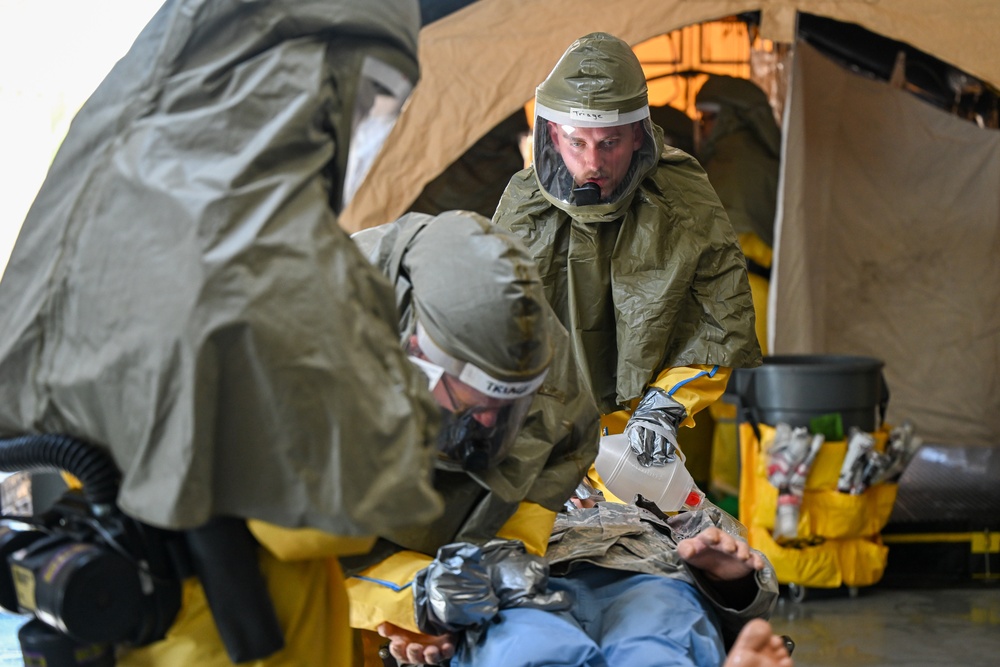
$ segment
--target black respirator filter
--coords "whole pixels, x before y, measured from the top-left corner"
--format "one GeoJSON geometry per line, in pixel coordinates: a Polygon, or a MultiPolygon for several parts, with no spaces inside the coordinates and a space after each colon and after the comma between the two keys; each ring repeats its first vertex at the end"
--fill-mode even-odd
{"type": "Polygon", "coordinates": [[[573,189],[574,203],[579,206],[587,206],[596,204],[600,201],[601,191],[599,184],[592,182],[587,182],[581,186],[573,189]]]}

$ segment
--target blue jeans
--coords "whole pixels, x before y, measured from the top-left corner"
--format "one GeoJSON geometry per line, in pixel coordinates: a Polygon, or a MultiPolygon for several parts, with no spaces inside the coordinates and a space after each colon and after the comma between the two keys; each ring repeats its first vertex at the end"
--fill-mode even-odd
{"type": "Polygon", "coordinates": [[[680,666],[705,667],[723,664],[725,651],[715,615],[696,588],[687,583],[665,577],[589,567],[550,580],[550,589],[571,591],[576,600],[572,608],[561,613],[531,609],[507,609],[500,613],[499,622],[491,625],[477,644],[460,646],[452,667],[657,667],[680,666]]]}

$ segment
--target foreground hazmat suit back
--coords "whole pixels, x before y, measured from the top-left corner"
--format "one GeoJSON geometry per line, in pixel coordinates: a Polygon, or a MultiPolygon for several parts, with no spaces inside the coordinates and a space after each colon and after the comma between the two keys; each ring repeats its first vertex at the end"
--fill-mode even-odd
{"type": "Polygon", "coordinates": [[[26,220],[0,287],[0,434],[61,431],[109,448],[123,475],[119,505],[129,515],[155,526],[182,529],[200,525],[214,515],[229,515],[350,535],[362,535],[433,519],[442,507],[428,480],[438,412],[422,378],[399,348],[392,291],[337,225],[355,110],[365,101],[362,80],[374,73],[403,90],[416,79],[417,2],[168,0],[76,117],[26,220]],[[399,512],[399,498],[408,498],[408,512],[399,512]]]}
{"type": "Polygon", "coordinates": [[[171,666],[342,667],[352,663],[347,598],[336,556],[367,551],[377,532],[435,519],[443,505],[429,482],[440,415],[423,377],[400,348],[392,289],[337,225],[337,212],[373,157],[417,76],[418,7],[414,0],[267,0],[168,0],[77,115],[22,229],[0,288],[0,435],[38,431],[71,434],[109,450],[123,476],[117,503],[125,513],[147,524],[184,531],[224,521],[252,534],[238,554],[212,548],[200,560],[218,567],[184,580],[181,606],[164,638],[141,647],[118,646],[121,667],[171,666]],[[249,577],[222,585],[221,602],[234,592],[267,587],[251,606],[217,605],[223,574],[250,570],[249,577]],[[250,653],[220,637],[234,634],[254,644],[250,653]],[[277,633],[280,640],[259,647],[253,640],[277,633]],[[233,618],[240,633],[224,632],[233,618]]]}

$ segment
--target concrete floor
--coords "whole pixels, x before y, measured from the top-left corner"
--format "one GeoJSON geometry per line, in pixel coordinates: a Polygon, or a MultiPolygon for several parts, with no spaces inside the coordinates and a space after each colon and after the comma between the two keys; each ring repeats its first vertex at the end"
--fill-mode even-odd
{"type": "MultiPolygon", "coordinates": [[[[850,597],[846,588],[835,591],[807,590],[803,602],[794,602],[783,596],[771,621],[777,632],[790,635],[797,644],[793,656],[798,667],[937,667],[941,666],[992,667],[1000,663],[1000,583],[951,588],[899,589],[878,586],[859,590],[856,597],[850,597]]],[[[22,665],[17,645],[16,632],[24,618],[0,614],[0,667],[18,667],[22,665]]]]}
{"type": "Polygon", "coordinates": [[[797,667],[890,666],[925,667],[936,666],[991,667],[1000,664],[1000,584],[992,582],[952,588],[889,588],[880,586],[858,589],[856,597],[850,597],[846,588],[835,591],[807,590],[803,602],[794,602],[783,595],[772,619],[772,625],[778,633],[790,635],[797,645],[792,656],[797,667]]]}
{"type": "Polygon", "coordinates": [[[12,667],[24,665],[17,638],[17,632],[20,627],[28,619],[24,617],[13,615],[0,611],[0,667],[12,667]]]}

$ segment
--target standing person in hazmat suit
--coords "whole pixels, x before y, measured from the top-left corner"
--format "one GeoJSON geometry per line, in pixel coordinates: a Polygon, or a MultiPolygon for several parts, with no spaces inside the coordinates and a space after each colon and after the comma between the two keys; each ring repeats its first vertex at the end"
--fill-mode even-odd
{"type": "MultiPolygon", "coordinates": [[[[114,511],[163,536],[188,554],[197,577],[186,577],[158,632],[114,638],[120,665],[221,666],[230,664],[344,667],[351,659],[346,595],[336,555],[366,551],[376,535],[428,523],[440,514],[443,502],[430,483],[439,414],[422,376],[399,347],[392,289],[338,226],[337,217],[417,78],[418,5],[414,0],[266,0],[168,0],[78,114],[26,219],[0,287],[0,435],[67,434],[111,455],[121,477],[114,511]],[[263,589],[254,605],[242,605],[238,595],[253,584],[263,589]],[[247,580],[229,579],[246,570],[247,580]]],[[[187,573],[180,561],[170,572],[178,580],[187,573]]]]}
{"type": "MultiPolygon", "coordinates": [[[[439,437],[434,487],[445,498],[446,512],[427,528],[383,531],[375,548],[367,555],[344,559],[345,570],[355,575],[348,579],[352,626],[366,630],[369,643],[376,631],[388,637],[419,637],[411,583],[443,547],[456,543],[481,546],[496,540],[490,550],[530,569],[536,555],[544,552],[556,515],[595,459],[598,434],[598,412],[589,394],[579,384],[566,333],[545,301],[538,274],[519,241],[473,212],[448,211],[436,216],[412,212],[391,223],[356,233],[353,237],[368,258],[395,284],[402,344],[428,373],[446,424],[439,437]]],[[[426,637],[423,643],[415,640],[408,662],[434,662],[449,657],[455,646],[450,637],[426,637]]],[[[399,495],[399,512],[409,511],[414,499],[399,495]]]]}
{"type": "MultiPolygon", "coordinates": [[[[767,354],[767,311],[779,174],[781,135],[766,94],[754,83],[746,79],[711,74],[697,94],[695,102],[699,117],[696,127],[697,155],[724,207],[736,233],[748,267],[748,278],[754,305],[757,338],[763,352],[767,354]]],[[[738,446],[736,440],[736,406],[720,401],[709,407],[715,423],[711,461],[711,479],[713,492],[734,496],[738,495],[738,446]]]]}
{"type": "Polygon", "coordinates": [[[627,43],[606,33],[594,33],[574,41],[536,92],[533,166],[513,176],[494,216],[494,223],[519,235],[538,264],[548,300],[571,335],[573,352],[603,415],[601,424],[612,433],[625,433],[641,465],[662,465],[674,458],[677,427],[694,424],[693,415],[722,396],[731,368],[759,366],[762,357],[754,335],[754,312],[744,263],[731,225],[700,165],[686,153],[662,145],[660,129],[650,123],[646,83],[641,66],[627,43]]]}

